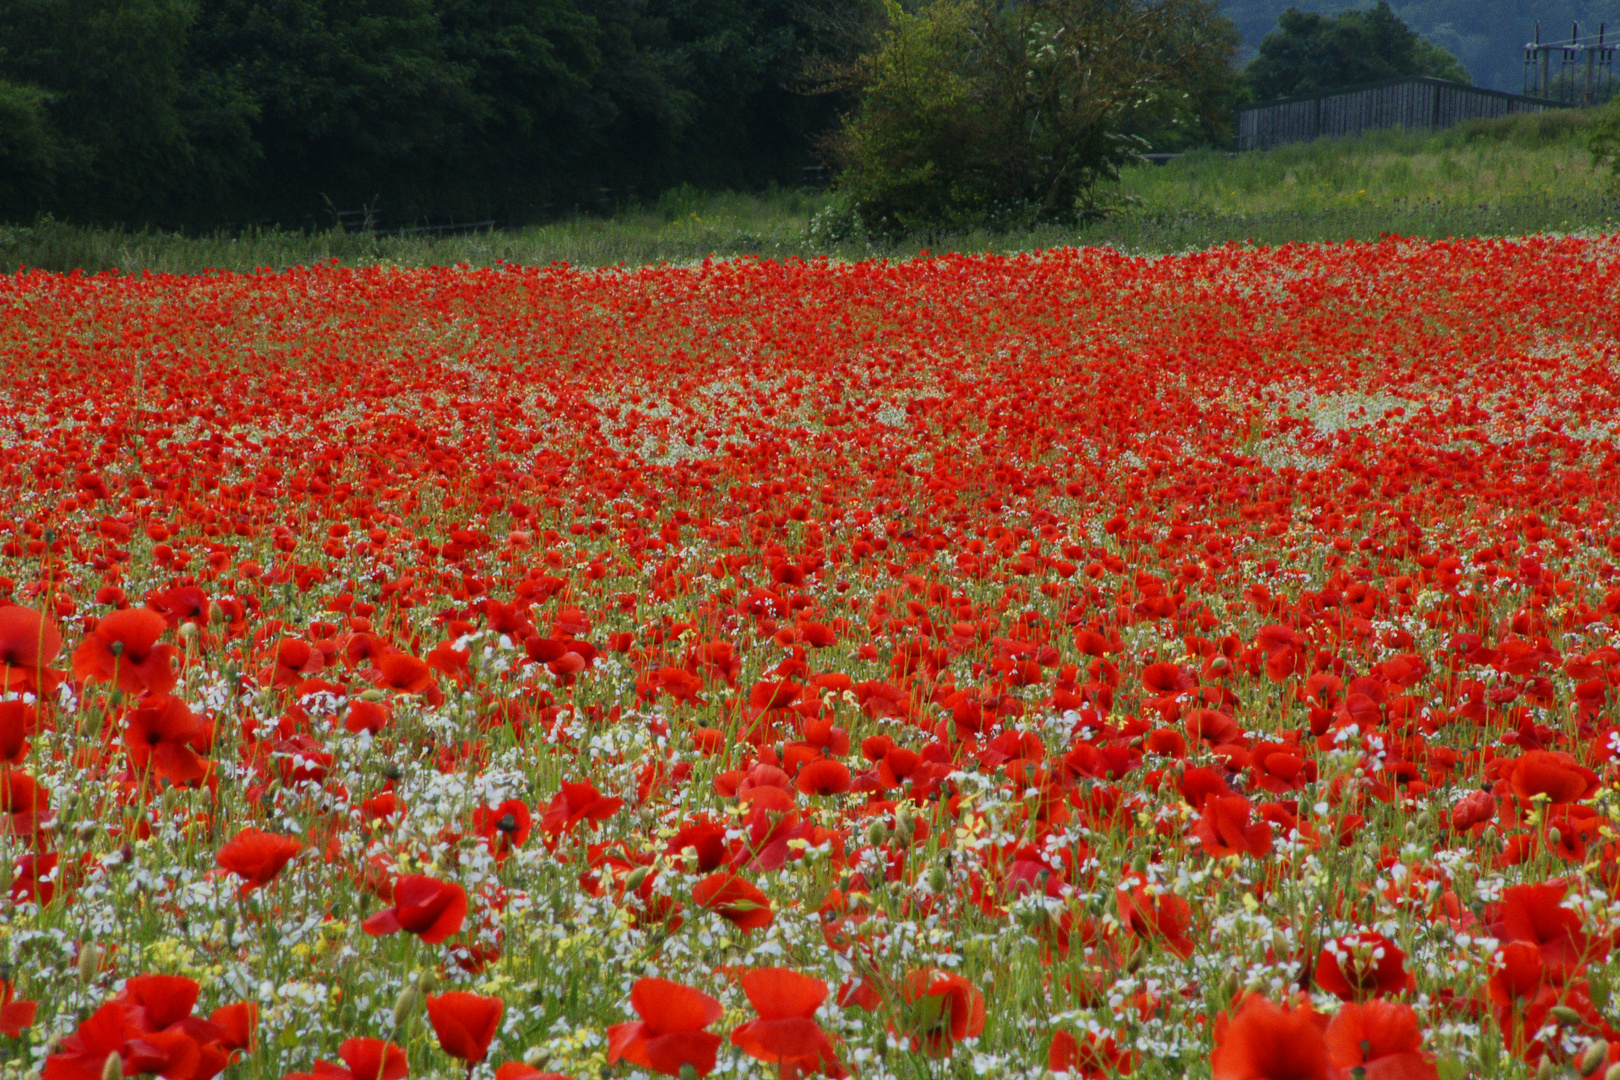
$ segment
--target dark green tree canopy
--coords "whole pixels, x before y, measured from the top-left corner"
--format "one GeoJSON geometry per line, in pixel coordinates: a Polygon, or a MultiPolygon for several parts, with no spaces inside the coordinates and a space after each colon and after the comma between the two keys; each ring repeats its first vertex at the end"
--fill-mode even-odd
{"type": "Polygon", "coordinates": [[[830,49],[824,8],[867,0],[0,0],[0,220],[27,220],[42,212],[86,223],[212,228],[225,222],[332,225],[332,210],[374,209],[388,223],[487,219],[516,223],[632,195],[648,197],[682,182],[711,187],[751,187],[798,180],[846,101],[802,92],[809,60],[830,49]]]}
{"type": "Polygon", "coordinates": [[[1468,83],[1468,73],[1451,54],[1415,34],[1393,12],[1385,0],[1380,0],[1376,7],[1365,11],[1351,10],[1332,17],[1287,9],[1279,16],[1277,29],[1262,40],[1258,55],[1244,72],[1254,99],[1261,100],[1327,91],[1367,82],[1412,75],[1437,77],[1468,83]]]}

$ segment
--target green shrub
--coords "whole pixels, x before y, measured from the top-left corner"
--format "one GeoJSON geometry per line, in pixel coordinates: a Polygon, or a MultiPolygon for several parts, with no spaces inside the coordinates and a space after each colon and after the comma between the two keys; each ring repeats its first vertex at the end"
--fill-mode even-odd
{"type": "Polygon", "coordinates": [[[1620,97],[1610,103],[1587,128],[1588,145],[1592,152],[1595,166],[1599,168],[1607,167],[1610,171],[1616,186],[1620,186],[1620,97]]]}
{"type": "Polygon", "coordinates": [[[1221,21],[1210,0],[1050,0],[1041,4],[986,0],[932,0],[912,12],[889,0],[889,27],[878,48],[867,58],[859,106],[837,142],[845,218],[880,236],[933,235],[975,228],[1012,229],[1041,223],[1070,224],[1099,216],[1097,184],[1118,178],[1118,168],[1147,147],[1143,139],[1127,133],[1140,119],[1165,115],[1167,99],[1185,99],[1211,71],[1230,70],[1231,36],[1215,32],[1221,21]]]}

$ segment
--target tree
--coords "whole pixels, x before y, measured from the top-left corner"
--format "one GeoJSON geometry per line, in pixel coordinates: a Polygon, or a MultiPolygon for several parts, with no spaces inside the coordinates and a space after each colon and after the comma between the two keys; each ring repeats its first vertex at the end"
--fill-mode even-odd
{"type": "Polygon", "coordinates": [[[859,106],[839,140],[840,188],[865,227],[888,236],[983,226],[1002,228],[1045,222],[1067,223],[1097,214],[1096,187],[1145,146],[1127,132],[1132,124],[1159,118],[1198,92],[1205,72],[1229,70],[1234,37],[1207,0],[936,0],[911,13],[890,2],[890,27],[866,63],[859,106]]]}
{"type": "Polygon", "coordinates": [[[51,125],[48,113],[49,95],[39,88],[0,80],[0,219],[25,220],[38,214],[49,203],[49,192],[60,162],[61,150],[59,136],[51,125]]]}
{"type": "Polygon", "coordinates": [[[1333,18],[1289,8],[1278,17],[1278,29],[1261,41],[1259,53],[1244,72],[1254,98],[1261,100],[1329,91],[1357,84],[1405,76],[1430,76],[1468,83],[1468,73],[1451,54],[1418,36],[1396,17],[1386,0],[1369,11],[1347,11],[1333,18]]]}
{"type": "Polygon", "coordinates": [[[183,0],[5,0],[0,5],[0,41],[5,42],[0,77],[39,90],[48,127],[58,148],[50,178],[52,199],[74,207],[80,217],[101,221],[149,218],[163,194],[197,164],[184,124],[182,62],[185,37],[193,12],[183,0]]]}

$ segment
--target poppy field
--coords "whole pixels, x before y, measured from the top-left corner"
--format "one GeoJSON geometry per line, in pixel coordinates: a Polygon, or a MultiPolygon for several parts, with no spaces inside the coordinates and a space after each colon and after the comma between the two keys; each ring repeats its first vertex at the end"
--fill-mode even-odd
{"type": "Polygon", "coordinates": [[[1620,767],[1620,241],[1543,238],[1215,249],[1153,260],[1094,249],[860,263],[740,261],[616,270],[315,268],[181,277],[14,273],[0,287],[0,1075],[9,1080],[462,1077],[1213,1077],[1220,1080],[1620,1077],[1620,767]]]}

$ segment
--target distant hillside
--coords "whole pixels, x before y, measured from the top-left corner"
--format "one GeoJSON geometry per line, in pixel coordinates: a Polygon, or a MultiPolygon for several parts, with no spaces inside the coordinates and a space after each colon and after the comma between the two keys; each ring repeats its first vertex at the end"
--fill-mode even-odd
{"type": "MultiPolygon", "coordinates": [[[[1536,20],[1541,21],[1543,40],[1568,37],[1572,20],[1580,23],[1582,36],[1596,32],[1600,23],[1606,21],[1611,35],[1620,36],[1620,0],[1390,0],[1392,9],[1411,29],[1460,58],[1477,85],[1519,93],[1522,86],[1523,45],[1533,36],[1536,20]]],[[[1276,26],[1277,15],[1290,6],[1309,12],[1335,14],[1356,7],[1373,6],[1351,0],[1221,0],[1222,11],[1236,21],[1243,38],[1242,63],[1251,59],[1261,39],[1276,26]]]]}

